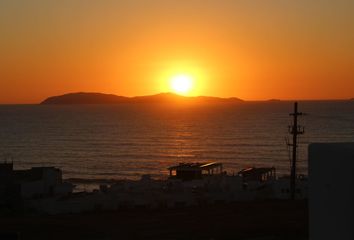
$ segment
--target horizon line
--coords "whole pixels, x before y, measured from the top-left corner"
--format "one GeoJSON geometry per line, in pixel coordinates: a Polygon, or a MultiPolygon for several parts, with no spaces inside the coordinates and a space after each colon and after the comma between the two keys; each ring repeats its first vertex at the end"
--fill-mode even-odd
{"type": "Polygon", "coordinates": [[[279,101],[285,102],[308,101],[350,101],[354,100],[354,97],[344,98],[319,98],[309,99],[305,98],[301,99],[283,99],[279,98],[259,99],[243,99],[235,96],[219,97],[221,96],[199,95],[191,95],[193,96],[184,95],[172,92],[161,92],[152,94],[140,95],[128,96],[120,95],[113,93],[98,92],[90,91],[78,91],[76,92],[69,92],[61,94],[49,96],[38,102],[30,102],[26,103],[22,102],[10,102],[4,103],[0,102],[0,105],[38,105],[43,101],[49,98],[71,94],[88,93],[96,94],[113,95],[120,97],[132,98],[139,97],[145,97],[158,95],[163,94],[170,94],[178,96],[187,98],[204,97],[211,97],[225,99],[236,98],[244,102],[275,102],[279,101]]]}
{"type": "MultiPolygon", "coordinates": [[[[244,103],[261,102],[308,102],[313,101],[311,102],[322,101],[354,101],[354,100],[350,99],[341,99],[337,98],[339,99],[276,99],[256,100],[247,100],[241,99],[244,103]]],[[[21,102],[9,102],[1,103],[0,101],[0,105],[40,105],[41,102],[27,102],[29,103],[21,102]]],[[[106,103],[104,104],[96,104],[99,105],[120,104],[122,103],[106,103]]],[[[212,96],[204,96],[207,97],[214,97],[212,96]]],[[[86,104],[89,105],[96,105],[94,104],[86,104]]],[[[203,97],[201,96],[195,96],[198,97],[203,97]]],[[[60,105],[62,104],[57,104],[60,105]]]]}

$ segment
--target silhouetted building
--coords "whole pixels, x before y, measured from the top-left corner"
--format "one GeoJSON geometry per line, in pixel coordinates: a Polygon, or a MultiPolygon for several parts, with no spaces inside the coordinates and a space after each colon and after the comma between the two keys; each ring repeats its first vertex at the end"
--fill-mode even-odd
{"type": "Polygon", "coordinates": [[[58,195],[65,195],[71,193],[73,189],[73,184],[62,182],[62,172],[60,169],[53,167],[36,167],[26,170],[13,170],[13,163],[3,162],[5,163],[0,163],[0,204],[11,204],[19,199],[25,199],[46,197],[58,195]]]}
{"type": "Polygon", "coordinates": [[[274,167],[270,168],[258,168],[252,167],[250,168],[244,169],[238,172],[238,176],[239,174],[242,178],[244,182],[253,181],[258,181],[263,182],[261,181],[275,180],[276,178],[276,170],[274,167]]]}
{"type": "Polygon", "coordinates": [[[309,146],[309,211],[310,239],[314,240],[331,239],[352,240],[354,236],[354,190],[354,142],[350,143],[314,143],[309,146]]]}
{"type": "Polygon", "coordinates": [[[183,180],[189,180],[200,179],[204,176],[208,176],[222,173],[222,164],[220,163],[213,162],[209,163],[181,163],[178,165],[170,167],[168,169],[170,173],[170,178],[173,177],[183,180]]]}

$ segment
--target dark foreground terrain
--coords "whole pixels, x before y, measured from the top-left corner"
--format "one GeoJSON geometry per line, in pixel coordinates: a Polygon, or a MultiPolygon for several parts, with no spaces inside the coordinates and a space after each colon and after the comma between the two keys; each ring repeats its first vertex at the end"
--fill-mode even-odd
{"type": "Polygon", "coordinates": [[[155,210],[143,209],[127,209],[110,212],[100,212],[80,214],[49,216],[18,216],[0,217],[0,236],[5,239],[14,234],[20,239],[108,239],[227,239],[271,240],[276,239],[307,239],[308,231],[308,209],[306,201],[266,201],[264,202],[248,202],[189,208],[155,210]]]}

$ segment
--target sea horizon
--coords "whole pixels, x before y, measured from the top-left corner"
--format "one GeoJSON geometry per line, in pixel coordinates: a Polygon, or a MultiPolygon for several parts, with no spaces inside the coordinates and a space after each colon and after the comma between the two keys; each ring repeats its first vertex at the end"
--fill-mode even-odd
{"type": "MultiPolygon", "coordinates": [[[[159,92],[151,94],[127,96],[113,93],[98,92],[86,91],[80,91],[76,92],[70,92],[56,95],[48,96],[42,99],[35,102],[28,102],[30,103],[22,102],[16,102],[0,103],[0,105],[35,105],[42,104],[47,99],[55,97],[59,97],[68,95],[83,94],[99,94],[108,96],[112,96],[128,98],[151,97],[161,95],[173,95],[177,97],[188,99],[198,98],[203,97],[221,99],[232,99],[232,98],[240,100],[240,102],[244,103],[261,102],[278,101],[287,102],[293,102],[322,101],[353,101],[354,97],[342,98],[321,98],[309,99],[305,98],[293,99],[271,98],[263,99],[244,99],[237,96],[226,96],[228,97],[223,96],[203,95],[185,95],[172,92],[159,92]]],[[[103,104],[122,104],[120,103],[103,103],[103,104]]],[[[87,103],[88,104],[96,104],[96,103],[87,103]]],[[[87,104],[85,103],[77,103],[80,104],[87,104]]],[[[97,103],[98,104],[102,104],[102,103],[97,103]]]]}

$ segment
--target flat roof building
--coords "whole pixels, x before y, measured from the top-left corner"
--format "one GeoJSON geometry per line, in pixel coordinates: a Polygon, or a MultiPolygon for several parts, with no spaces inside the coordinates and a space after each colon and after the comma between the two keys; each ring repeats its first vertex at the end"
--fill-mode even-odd
{"type": "Polygon", "coordinates": [[[309,239],[314,240],[333,239],[350,240],[354,239],[354,148],[354,142],[349,143],[314,143],[309,146],[309,231],[309,239]]]}
{"type": "Polygon", "coordinates": [[[244,182],[253,181],[259,181],[261,182],[271,180],[275,180],[276,178],[276,170],[274,167],[268,168],[259,168],[251,167],[242,170],[238,172],[238,175],[241,176],[244,182]]]}
{"type": "Polygon", "coordinates": [[[181,163],[178,165],[172,166],[168,168],[168,169],[170,173],[170,178],[175,178],[183,180],[189,180],[200,179],[204,176],[209,176],[218,174],[222,174],[223,168],[222,163],[212,162],[208,162],[210,163],[181,163]]]}

